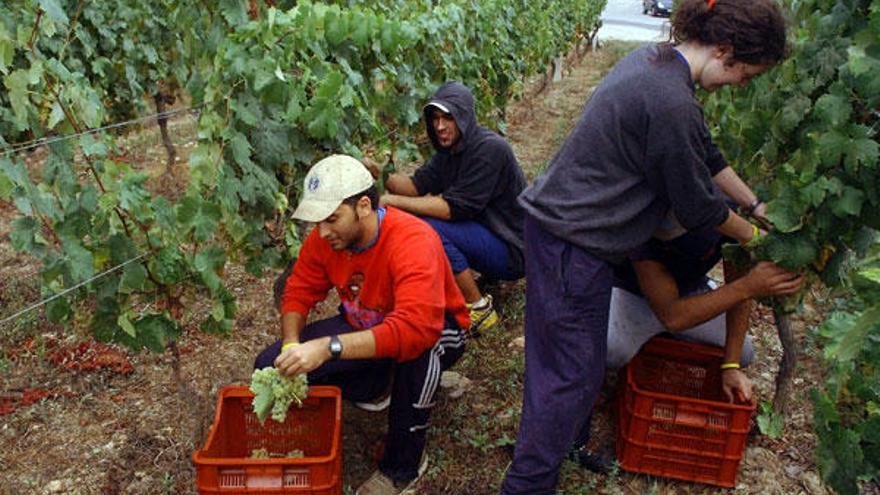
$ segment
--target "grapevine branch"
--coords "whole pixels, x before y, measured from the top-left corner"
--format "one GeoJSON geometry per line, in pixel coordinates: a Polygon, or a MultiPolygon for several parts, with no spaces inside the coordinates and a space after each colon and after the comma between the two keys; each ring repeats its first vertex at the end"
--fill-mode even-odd
{"type": "Polygon", "coordinates": [[[44,12],[42,9],[38,9],[31,34],[29,38],[27,46],[30,51],[34,51],[34,45],[38,31],[41,20],[44,12]]]}
{"type": "Polygon", "coordinates": [[[81,1],[77,3],[77,9],[71,22],[68,31],[65,41],[59,53],[58,59],[63,60],[64,53],[69,45],[71,41],[74,31],[85,2],[81,1]]]}
{"type": "Polygon", "coordinates": [[[788,406],[789,391],[792,379],[792,375],[796,365],[798,356],[796,343],[791,326],[790,314],[785,313],[778,308],[774,308],[774,313],[775,321],[779,338],[783,349],[783,353],[776,379],[776,388],[773,400],[773,407],[776,412],[784,415],[788,406]]]}

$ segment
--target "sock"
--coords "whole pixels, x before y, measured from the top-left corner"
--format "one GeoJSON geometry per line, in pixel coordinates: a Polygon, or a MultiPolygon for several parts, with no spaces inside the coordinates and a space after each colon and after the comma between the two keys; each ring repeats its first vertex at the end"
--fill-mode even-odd
{"type": "Polygon", "coordinates": [[[472,309],[479,310],[486,309],[488,306],[488,301],[485,297],[481,297],[479,300],[471,304],[472,309]]]}

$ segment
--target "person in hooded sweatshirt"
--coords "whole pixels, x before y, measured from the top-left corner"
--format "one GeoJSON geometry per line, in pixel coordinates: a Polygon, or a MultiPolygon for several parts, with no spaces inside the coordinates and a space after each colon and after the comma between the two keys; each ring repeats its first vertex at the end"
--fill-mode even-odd
{"type": "Polygon", "coordinates": [[[479,125],[476,120],[474,97],[469,89],[459,82],[451,81],[443,84],[423,108],[427,132],[436,152],[429,161],[415,171],[414,175],[391,174],[385,184],[387,193],[381,197],[381,204],[395,207],[420,216],[439,234],[457,282],[467,302],[472,322],[470,333],[476,335],[497,325],[498,316],[492,305],[491,296],[481,294],[475,282],[472,270],[492,280],[515,280],[524,276],[523,239],[524,209],[516,200],[527,184],[511,147],[501,136],[479,125]]]}

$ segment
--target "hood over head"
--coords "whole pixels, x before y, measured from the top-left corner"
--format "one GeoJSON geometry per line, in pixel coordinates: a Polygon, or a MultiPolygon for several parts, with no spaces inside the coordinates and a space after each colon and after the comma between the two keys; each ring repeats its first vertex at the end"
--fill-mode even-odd
{"type": "Polygon", "coordinates": [[[424,107],[423,111],[427,133],[435,149],[439,152],[457,152],[463,149],[478,127],[476,120],[475,107],[475,102],[472,92],[464,85],[456,81],[448,81],[442,85],[424,107]],[[452,115],[461,134],[459,142],[450,149],[441,148],[437,139],[431,117],[434,108],[438,108],[452,115]]]}

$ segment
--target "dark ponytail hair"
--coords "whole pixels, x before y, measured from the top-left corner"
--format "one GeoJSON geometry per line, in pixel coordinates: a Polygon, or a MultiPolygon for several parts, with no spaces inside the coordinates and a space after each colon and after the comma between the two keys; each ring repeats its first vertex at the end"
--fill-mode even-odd
{"type": "Polygon", "coordinates": [[[684,0],[676,7],[671,24],[671,39],[677,44],[692,41],[705,45],[728,46],[732,49],[731,62],[740,62],[755,65],[776,65],[788,55],[788,47],[786,39],[786,22],[779,5],[773,0],[684,0]]]}

